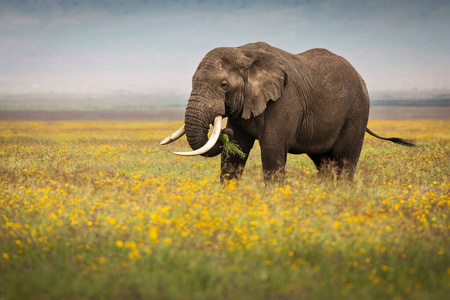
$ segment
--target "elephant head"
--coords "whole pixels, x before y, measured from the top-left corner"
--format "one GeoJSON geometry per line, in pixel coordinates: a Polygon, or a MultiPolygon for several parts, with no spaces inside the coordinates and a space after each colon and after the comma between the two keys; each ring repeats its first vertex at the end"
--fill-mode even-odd
{"type": "Polygon", "coordinates": [[[194,151],[190,152],[175,152],[180,155],[193,155],[214,156],[220,154],[220,146],[217,140],[220,134],[220,128],[222,117],[228,117],[234,119],[251,119],[263,113],[268,102],[278,100],[281,96],[287,79],[282,59],[266,43],[257,43],[235,48],[227,47],[216,48],[209,52],[200,63],[192,79],[192,91],[185,112],[185,125],[176,132],[161,142],[161,144],[167,144],[177,139],[185,133],[189,144],[194,151]],[[208,136],[209,125],[215,123],[213,133],[208,141],[208,136]]]}

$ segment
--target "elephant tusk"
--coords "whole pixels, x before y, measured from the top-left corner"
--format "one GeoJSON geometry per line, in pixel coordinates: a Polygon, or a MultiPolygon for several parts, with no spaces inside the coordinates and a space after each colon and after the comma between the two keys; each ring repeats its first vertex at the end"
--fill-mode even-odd
{"type": "Polygon", "coordinates": [[[182,126],[182,127],[172,134],[166,138],[162,141],[161,141],[160,145],[165,145],[171,143],[176,140],[183,136],[185,133],[185,125],[182,126]]]}
{"type": "Polygon", "coordinates": [[[215,144],[220,136],[221,130],[222,116],[217,116],[214,121],[214,124],[211,136],[206,144],[200,148],[196,150],[188,152],[174,152],[174,154],[179,155],[188,156],[192,156],[199,155],[205,153],[211,149],[215,144]]]}

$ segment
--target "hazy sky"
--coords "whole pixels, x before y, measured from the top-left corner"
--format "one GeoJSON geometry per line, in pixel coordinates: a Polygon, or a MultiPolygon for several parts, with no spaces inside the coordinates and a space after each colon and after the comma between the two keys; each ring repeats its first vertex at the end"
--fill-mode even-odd
{"type": "Polygon", "coordinates": [[[199,62],[208,51],[218,46],[239,46],[250,42],[263,41],[296,54],[315,47],[326,48],[348,59],[366,80],[369,90],[450,89],[450,1],[428,0],[380,1],[376,0],[342,1],[325,0],[321,1],[286,0],[272,1],[240,0],[204,0],[130,1],[108,0],[0,0],[0,93],[18,94],[27,93],[116,93],[120,91],[134,93],[171,93],[188,97],[191,86],[191,78],[199,62]]]}

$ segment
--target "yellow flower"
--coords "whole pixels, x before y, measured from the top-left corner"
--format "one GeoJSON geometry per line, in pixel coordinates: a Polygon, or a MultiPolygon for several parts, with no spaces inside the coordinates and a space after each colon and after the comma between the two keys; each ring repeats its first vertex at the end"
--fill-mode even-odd
{"type": "Polygon", "coordinates": [[[150,237],[150,239],[152,243],[157,244],[158,242],[158,232],[156,227],[152,227],[151,229],[150,227],[150,233],[149,231],[150,237]]]}
{"type": "Polygon", "coordinates": [[[114,225],[116,223],[116,219],[112,217],[106,217],[107,222],[108,222],[112,225],[114,225]]]}
{"type": "Polygon", "coordinates": [[[334,221],[333,225],[335,229],[338,229],[342,223],[343,222],[338,221],[334,221]]]}

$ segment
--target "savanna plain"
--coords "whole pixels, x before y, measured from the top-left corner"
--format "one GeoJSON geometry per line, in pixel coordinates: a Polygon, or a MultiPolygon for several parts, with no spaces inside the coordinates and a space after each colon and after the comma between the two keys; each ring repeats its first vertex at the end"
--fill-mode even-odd
{"type": "Polygon", "coordinates": [[[347,182],[319,176],[307,156],[289,156],[285,182],[266,186],[262,179],[260,153],[257,144],[250,155],[242,180],[222,186],[219,181],[220,158],[175,157],[172,151],[189,149],[185,138],[163,147],[158,142],[180,127],[181,122],[123,121],[1,121],[0,129],[0,299],[446,299],[450,293],[450,128],[448,120],[369,121],[369,128],[382,136],[399,136],[416,141],[417,147],[409,148],[373,138],[367,134],[354,182],[347,182]]]}

